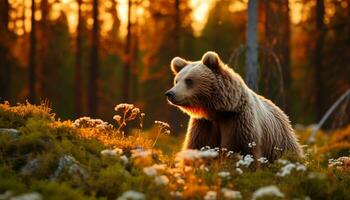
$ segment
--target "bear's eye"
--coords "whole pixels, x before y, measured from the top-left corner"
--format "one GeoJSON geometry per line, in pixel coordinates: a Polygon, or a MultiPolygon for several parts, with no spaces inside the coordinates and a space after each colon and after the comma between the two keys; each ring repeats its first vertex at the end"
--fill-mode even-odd
{"type": "Polygon", "coordinates": [[[185,82],[187,86],[191,86],[193,84],[193,80],[191,79],[185,79],[185,82]]]}

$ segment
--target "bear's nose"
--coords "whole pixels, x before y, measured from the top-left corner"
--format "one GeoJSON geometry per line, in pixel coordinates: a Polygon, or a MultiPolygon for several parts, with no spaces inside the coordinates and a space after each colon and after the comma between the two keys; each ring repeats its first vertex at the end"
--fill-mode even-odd
{"type": "Polygon", "coordinates": [[[171,91],[167,91],[165,94],[169,101],[173,101],[175,98],[175,93],[171,91]]]}

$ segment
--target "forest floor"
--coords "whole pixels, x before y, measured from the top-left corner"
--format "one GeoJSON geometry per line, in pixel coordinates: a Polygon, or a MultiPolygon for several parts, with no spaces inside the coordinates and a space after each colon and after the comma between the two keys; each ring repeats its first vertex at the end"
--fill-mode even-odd
{"type": "MultiPolygon", "coordinates": [[[[252,156],[243,157],[223,149],[209,148],[170,153],[170,149],[178,149],[182,139],[169,135],[169,128],[167,124],[159,121],[155,122],[155,128],[146,132],[142,131],[143,115],[137,108],[126,104],[118,105],[115,110],[123,113],[114,117],[116,121],[115,126],[102,121],[88,118],[81,118],[74,121],[60,121],[47,105],[18,104],[14,107],[6,103],[0,105],[0,199],[23,200],[44,200],[99,199],[199,199],[211,200],[220,199],[350,199],[350,158],[345,156],[350,156],[350,126],[329,134],[319,132],[315,144],[305,146],[306,157],[301,159],[286,155],[272,163],[267,163],[265,158],[259,159],[262,167],[255,171],[252,156]],[[138,127],[131,136],[124,136],[122,130],[131,122],[136,122],[138,127]]],[[[311,133],[309,128],[298,128],[297,132],[303,144],[311,133]]]]}

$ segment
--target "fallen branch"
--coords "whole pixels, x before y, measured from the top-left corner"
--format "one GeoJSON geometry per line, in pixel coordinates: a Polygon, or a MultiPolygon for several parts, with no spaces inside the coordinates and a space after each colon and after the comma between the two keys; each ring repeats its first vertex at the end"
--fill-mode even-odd
{"type": "Polygon", "coordinates": [[[332,105],[321,119],[317,125],[313,130],[313,131],[310,136],[308,140],[308,143],[313,143],[315,142],[315,138],[317,133],[322,126],[328,118],[339,105],[346,97],[350,96],[350,89],[348,89],[343,95],[339,97],[337,101],[332,105]]]}

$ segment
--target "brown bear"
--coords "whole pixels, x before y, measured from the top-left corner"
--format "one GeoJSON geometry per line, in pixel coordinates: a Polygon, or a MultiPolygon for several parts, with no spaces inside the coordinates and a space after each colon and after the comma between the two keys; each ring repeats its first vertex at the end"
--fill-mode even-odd
{"type": "Polygon", "coordinates": [[[171,69],[175,75],[174,86],[166,92],[167,101],[179,108],[190,116],[186,137],[183,145],[183,149],[199,149],[205,146],[225,148],[230,151],[239,152],[244,155],[251,154],[256,158],[265,157],[270,161],[274,160],[283,152],[290,151],[301,157],[303,153],[289,120],[285,113],[273,103],[269,100],[257,94],[246,85],[240,75],[224,64],[216,53],[209,51],[203,55],[201,61],[191,62],[178,57],[173,58],[171,62],[171,69]]]}

